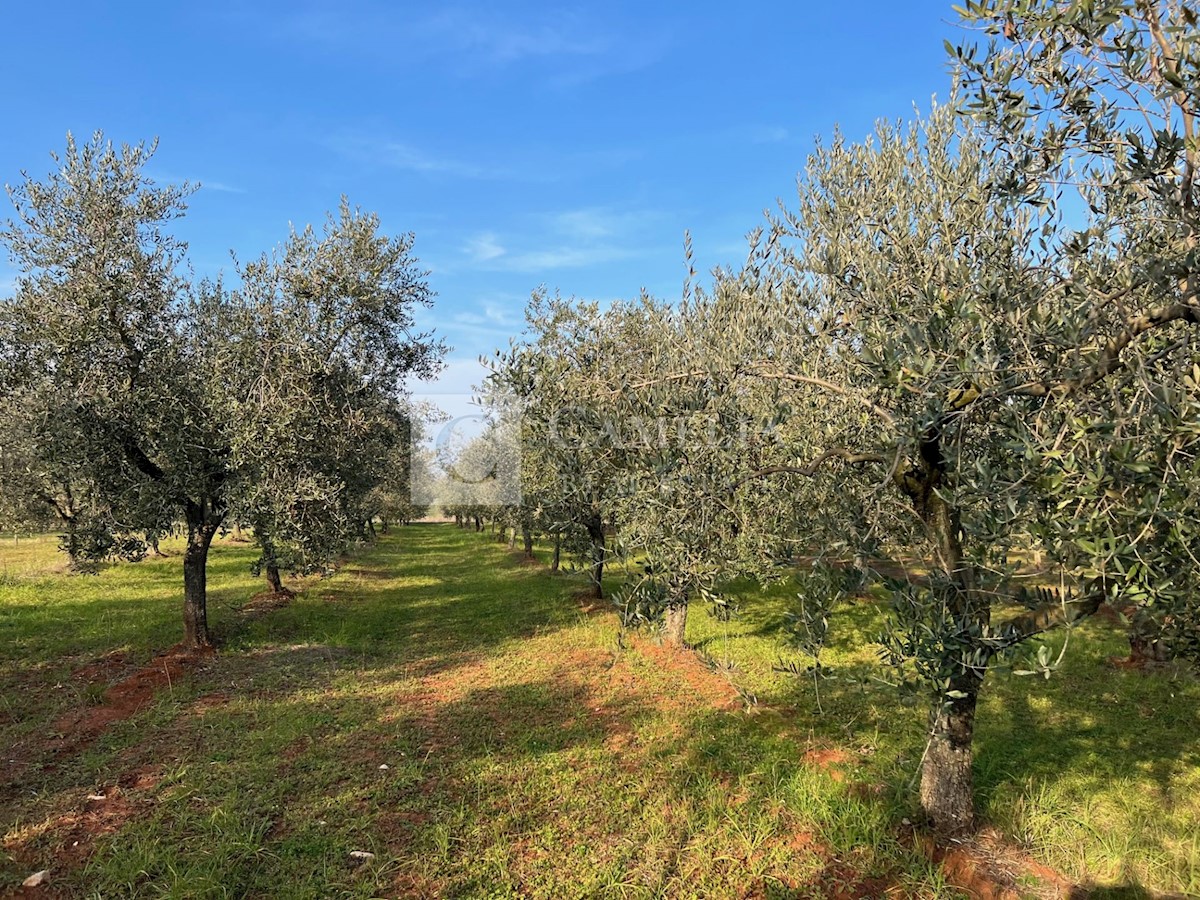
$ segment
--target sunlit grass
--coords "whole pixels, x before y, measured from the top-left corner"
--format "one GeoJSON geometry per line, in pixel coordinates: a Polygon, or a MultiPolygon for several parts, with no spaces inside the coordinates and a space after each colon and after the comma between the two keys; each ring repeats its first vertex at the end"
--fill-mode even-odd
{"type": "MultiPolygon", "coordinates": [[[[248,575],[253,549],[228,543],[215,548],[209,584],[222,653],[173,683],[146,708],[69,754],[44,739],[66,712],[96,699],[72,672],[118,649],[134,668],[179,638],[179,557],[108,567],[96,576],[53,575],[53,541],[28,557],[26,573],[0,586],[4,697],[0,742],[30,750],[4,786],[1,888],[48,864],[68,893],[99,896],[819,897],[835,895],[838,884],[917,897],[955,897],[923,857],[902,846],[900,820],[912,812],[908,783],[921,753],[924,710],[900,705],[890,689],[849,680],[821,684],[823,715],[815,714],[813,684],[774,671],[787,590],[746,591],[740,618],[723,624],[697,609],[688,636],[716,670],[666,664],[642,644],[620,651],[612,614],[585,616],[571,596],[582,582],[524,564],[495,541],[445,525],[402,528],[350,561],[335,578],[310,582],[290,606],[251,618],[238,610],[261,585],[248,575]],[[71,849],[90,793],[115,794],[130,807],[112,820],[88,820],[87,854],[71,849]],[[847,755],[830,765],[804,758],[811,748],[839,748],[847,755]],[[725,676],[754,704],[719,689],[725,676]],[[376,854],[356,866],[351,850],[376,854]]],[[[1036,857],[1084,879],[1191,891],[1195,887],[1196,685],[1106,669],[1102,657],[1119,649],[1118,637],[1100,633],[1048,684],[997,680],[984,702],[979,760],[980,799],[988,817],[1033,848],[1036,857]]],[[[844,675],[883,674],[868,643],[880,620],[874,604],[860,603],[838,625],[827,662],[844,675]]]]}
{"type": "MultiPolygon", "coordinates": [[[[1128,642],[1113,624],[1095,619],[1048,641],[1056,658],[1064,639],[1070,642],[1061,668],[1048,680],[993,674],[981,699],[976,749],[977,790],[982,817],[1031,849],[1035,858],[1082,883],[1140,885],[1148,889],[1200,895],[1200,682],[1183,668],[1154,672],[1115,670],[1107,660],[1128,654],[1128,642]]],[[[689,621],[688,639],[762,705],[786,711],[793,726],[859,750],[859,776],[900,797],[909,790],[924,746],[924,709],[904,704],[899,693],[883,684],[893,673],[879,665],[874,637],[882,631],[883,613],[879,605],[859,600],[839,610],[831,621],[830,643],[822,658],[836,678],[818,683],[775,670],[781,658],[803,661],[783,644],[783,614],[792,606],[796,587],[784,584],[765,591],[739,584],[740,614],[731,622],[721,622],[702,610],[689,621]],[[816,713],[818,690],[824,714],[816,713]]]]}

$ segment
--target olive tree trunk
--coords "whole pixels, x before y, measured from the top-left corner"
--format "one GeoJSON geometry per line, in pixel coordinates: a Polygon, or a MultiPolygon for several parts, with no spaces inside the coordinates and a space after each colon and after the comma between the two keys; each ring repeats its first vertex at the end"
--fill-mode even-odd
{"type": "Polygon", "coordinates": [[[273,562],[266,565],[265,572],[267,581],[271,591],[277,594],[283,592],[283,588],[280,571],[278,565],[273,562]]]}
{"type": "Polygon", "coordinates": [[[680,647],[685,646],[685,639],[688,608],[688,602],[685,597],[682,601],[669,605],[665,611],[662,632],[664,641],[671,646],[680,647]]]}
{"type": "Polygon", "coordinates": [[[183,615],[184,619],[184,648],[190,650],[202,650],[213,646],[207,620],[206,591],[206,573],[207,559],[212,540],[223,518],[223,513],[213,510],[205,500],[197,503],[190,501],[186,504],[187,543],[183,557],[184,585],[183,615]]]}
{"type": "Polygon", "coordinates": [[[533,536],[529,526],[523,526],[522,531],[524,554],[527,559],[533,559],[534,555],[533,548],[533,536]]]}
{"type": "Polygon", "coordinates": [[[606,556],[606,541],[602,522],[598,516],[594,516],[587,522],[587,530],[591,543],[592,564],[590,573],[593,595],[595,599],[604,599],[602,580],[606,556]]]}
{"type": "MultiPolygon", "coordinates": [[[[963,647],[947,660],[951,673],[948,684],[935,699],[930,715],[929,740],[921,770],[920,803],[937,832],[947,837],[962,835],[974,829],[973,742],[977,702],[990,654],[963,647]]],[[[990,600],[975,588],[973,573],[963,554],[960,512],[942,495],[948,479],[946,462],[940,450],[941,434],[932,430],[921,440],[922,473],[908,483],[906,488],[925,527],[936,559],[931,601],[943,605],[957,631],[983,633],[990,621],[990,600]]]]}
{"type": "Polygon", "coordinates": [[[982,678],[972,677],[951,680],[951,691],[964,696],[942,696],[931,712],[929,741],[921,772],[920,797],[921,806],[938,832],[947,836],[957,836],[970,832],[974,827],[973,758],[972,748],[978,692],[982,678]]]}

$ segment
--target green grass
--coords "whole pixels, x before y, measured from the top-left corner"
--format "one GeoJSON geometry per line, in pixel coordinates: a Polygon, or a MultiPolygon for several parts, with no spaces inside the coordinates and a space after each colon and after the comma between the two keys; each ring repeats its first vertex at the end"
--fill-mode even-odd
{"type": "MultiPolygon", "coordinates": [[[[1069,639],[1062,667],[1049,679],[991,675],[981,699],[976,740],[976,787],[980,816],[1031,850],[1034,858],[1095,889],[1129,887],[1135,897],[1154,890],[1200,896],[1200,681],[1184,669],[1149,673],[1113,669],[1108,658],[1128,655],[1128,642],[1114,625],[1096,618],[1048,641],[1054,657],[1069,639]]],[[[839,677],[819,684],[774,670],[787,650],[780,645],[783,616],[795,591],[784,585],[765,591],[739,584],[741,612],[728,625],[703,614],[690,617],[688,640],[759,702],[788,715],[797,710],[814,735],[861,748],[859,778],[900,790],[915,774],[924,743],[924,709],[903,705],[895,690],[860,683],[863,678],[887,679],[891,674],[879,665],[872,639],[881,629],[883,614],[876,604],[861,601],[838,611],[831,620],[831,641],[823,660],[839,677]],[[818,689],[825,715],[812,716],[818,689]]]]}
{"type": "MultiPolygon", "coordinates": [[[[0,893],[36,869],[51,867],[53,883],[69,896],[125,897],[826,897],[846,886],[865,896],[955,897],[937,870],[899,841],[901,819],[912,814],[907,784],[921,751],[922,710],[900,707],[891,691],[838,681],[821,685],[824,715],[813,714],[813,685],[774,673],[785,591],[747,593],[741,618],[724,625],[697,611],[688,635],[718,665],[715,674],[690,657],[666,654],[644,639],[620,650],[612,614],[585,616],[570,597],[582,583],[523,563],[492,540],[445,525],[401,528],[349,562],[331,579],[309,583],[291,606],[251,617],[238,610],[260,586],[247,573],[254,552],[244,545],[219,544],[210,563],[211,614],[223,651],[173,682],[141,710],[79,746],[55,733],[74,713],[103,704],[103,685],[134,670],[179,639],[179,557],[107,567],[95,577],[55,572],[54,543],[0,545],[1,745],[21,752],[0,785],[0,893]],[[808,748],[836,746],[849,755],[833,769],[804,759],[808,748]],[[98,679],[73,674],[114,651],[123,653],[98,679]],[[758,702],[745,708],[723,676],[758,702]],[[360,866],[349,859],[355,849],[376,854],[360,866]]],[[[988,817],[1080,880],[1178,890],[1197,888],[1197,685],[1106,669],[1102,656],[1120,651],[1117,638],[1099,632],[1050,683],[996,682],[985,701],[979,754],[980,796],[988,817]]],[[[877,610],[865,603],[851,608],[831,657],[840,670],[877,673],[871,647],[851,648],[876,629],[877,610]]]]}

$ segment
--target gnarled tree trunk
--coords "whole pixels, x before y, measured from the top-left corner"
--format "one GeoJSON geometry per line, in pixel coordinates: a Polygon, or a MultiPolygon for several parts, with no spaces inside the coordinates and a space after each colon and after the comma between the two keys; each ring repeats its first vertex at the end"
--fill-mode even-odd
{"type": "Polygon", "coordinates": [[[969,833],[974,827],[972,748],[978,693],[982,678],[969,676],[951,680],[951,691],[963,696],[944,696],[931,712],[929,742],[921,771],[920,800],[922,808],[932,821],[936,830],[947,837],[969,833]]]}
{"type": "MultiPolygon", "coordinates": [[[[989,659],[985,652],[970,660],[960,655],[950,661],[953,671],[947,687],[931,709],[929,742],[921,768],[920,804],[938,832],[947,837],[965,834],[974,828],[973,757],[972,749],[978,696],[989,659]]],[[[976,628],[982,633],[990,623],[990,601],[975,590],[973,571],[963,557],[961,520],[958,511],[938,490],[947,488],[946,462],[940,450],[941,434],[932,428],[922,437],[920,469],[903,477],[902,483],[924,525],[933,549],[938,576],[932,587],[936,599],[942,601],[957,630],[976,628]]]]}
{"type": "Polygon", "coordinates": [[[551,572],[558,572],[560,568],[562,543],[561,538],[556,536],[554,541],[552,562],[551,567],[551,572]]]}
{"type": "Polygon", "coordinates": [[[267,581],[271,591],[277,594],[283,592],[283,588],[280,571],[277,564],[272,562],[267,564],[265,571],[267,581]]]}
{"type": "Polygon", "coordinates": [[[524,554],[527,559],[533,559],[534,555],[533,550],[533,537],[530,529],[527,525],[522,527],[522,531],[524,554]]]}
{"type": "Polygon", "coordinates": [[[685,596],[681,601],[669,605],[665,611],[662,632],[664,641],[671,646],[680,647],[685,646],[685,639],[688,608],[688,601],[685,596]]]}

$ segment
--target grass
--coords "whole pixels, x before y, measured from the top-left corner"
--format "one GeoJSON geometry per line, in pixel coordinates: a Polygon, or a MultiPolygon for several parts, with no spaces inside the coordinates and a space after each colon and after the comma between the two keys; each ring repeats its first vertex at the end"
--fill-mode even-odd
{"type": "MultiPolygon", "coordinates": [[[[1098,617],[1048,641],[1054,658],[1069,640],[1062,667],[1048,680],[992,674],[981,699],[976,740],[976,791],[981,817],[1031,850],[1034,857],[1079,883],[1137,898],[1158,890],[1200,897],[1200,681],[1184,669],[1147,673],[1113,668],[1109,658],[1129,655],[1125,636],[1111,623],[1098,617]]],[[[923,746],[924,710],[904,705],[896,693],[874,682],[864,687],[862,680],[890,676],[878,663],[871,637],[881,631],[883,613],[875,603],[858,602],[831,618],[831,644],[822,661],[840,678],[819,684],[779,672],[783,615],[790,601],[786,585],[765,591],[742,585],[739,617],[726,625],[705,614],[690,617],[688,640],[761,704],[788,713],[800,709],[814,735],[859,748],[859,777],[873,783],[898,787],[915,774],[923,746]],[[819,689],[825,715],[811,716],[819,689]]]]}
{"type": "MultiPolygon", "coordinates": [[[[449,525],[402,527],[350,561],[332,579],[309,583],[290,606],[253,616],[241,607],[260,586],[247,573],[253,552],[244,545],[219,544],[209,565],[212,617],[223,651],[175,676],[134,714],[80,741],[69,734],[81,711],[104,709],[106,687],[136,671],[178,638],[179,557],[108,567],[94,577],[57,572],[53,541],[0,545],[0,746],[15,748],[0,791],[0,894],[36,869],[50,868],[52,884],[69,897],[707,897],[958,896],[933,866],[900,839],[902,818],[913,814],[907,785],[921,750],[922,711],[899,707],[890,690],[837,681],[822,685],[823,716],[813,714],[812,685],[774,672],[786,592],[747,592],[740,619],[722,624],[699,612],[691,617],[689,637],[714,664],[640,640],[622,650],[612,614],[584,615],[572,596],[582,583],[523,563],[497,543],[449,525]],[[351,851],[374,854],[358,864],[351,851]]],[[[1119,651],[1118,637],[1098,631],[1050,683],[996,682],[984,702],[979,759],[980,798],[988,817],[1080,882],[1099,882],[1146,897],[1144,889],[1197,890],[1197,688],[1194,682],[1108,670],[1102,657],[1119,651]]],[[[847,674],[875,671],[871,648],[852,647],[875,630],[878,611],[865,602],[848,610],[830,660],[847,674]]]]}

